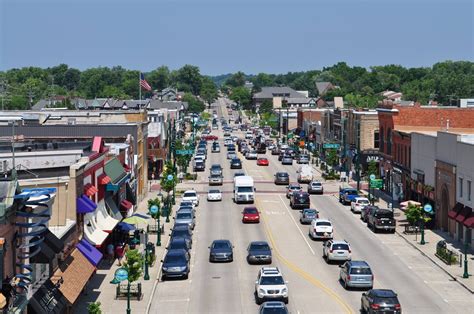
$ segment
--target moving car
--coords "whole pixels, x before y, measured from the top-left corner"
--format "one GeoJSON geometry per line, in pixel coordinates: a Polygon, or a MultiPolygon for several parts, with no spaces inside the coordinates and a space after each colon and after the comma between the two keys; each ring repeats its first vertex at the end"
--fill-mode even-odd
{"type": "Polygon", "coordinates": [[[363,208],[371,203],[369,201],[366,197],[356,197],[351,203],[351,211],[355,213],[361,213],[362,208],[363,208]]]}
{"type": "Polygon", "coordinates": [[[367,262],[363,261],[348,261],[340,266],[340,280],[343,284],[345,289],[354,288],[363,288],[372,289],[374,282],[374,276],[370,267],[367,262]]]}
{"type": "Polygon", "coordinates": [[[278,301],[269,301],[265,302],[261,305],[258,313],[261,314],[287,314],[289,313],[287,308],[284,302],[278,301]]]}
{"type": "Polygon", "coordinates": [[[209,179],[209,184],[210,186],[215,185],[222,185],[223,183],[223,179],[222,175],[216,174],[212,174],[208,177],[209,179]]]}
{"type": "Polygon", "coordinates": [[[195,206],[199,206],[199,196],[195,190],[187,190],[183,193],[182,200],[183,202],[188,201],[192,202],[195,206]]]}
{"type": "Polygon", "coordinates": [[[173,277],[181,277],[187,279],[189,274],[190,268],[188,254],[184,249],[182,250],[169,250],[166,254],[164,260],[162,260],[162,280],[173,277]]]}
{"type": "Polygon", "coordinates": [[[242,213],[243,214],[242,221],[244,223],[259,223],[260,219],[259,212],[256,207],[252,206],[248,207],[245,207],[242,213]]]}
{"type": "Polygon", "coordinates": [[[233,151],[229,152],[227,154],[227,159],[231,159],[229,160],[236,158],[237,158],[237,156],[235,152],[233,151]]]}
{"type": "Polygon", "coordinates": [[[230,168],[233,169],[242,169],[242,164],[240,159],[238,158],[233,158],[230,162],[230,168]]]}
{"type": "Polygon", "coordinates": [[[361,299],[361,313],[385,313],[402,314],[401,306],[397,294],[393,290],[387,289],[370,289],[367,293],[363,293],[361,299]]]}
{"type": "Polygon", "coordinates": [[[357,189],[351,188],[345,188],[341,189],[340,187],[339,194],[339,202],[345,205],[350,204],[355,198],[359,196],[358,193],[357,189]]]}
{"type": "Polygon", "coordinates": [[[239,176],[234,178],[234,203],[254,203],[255,190],[253,177],[249,176],[239,176]]]}
{"type": "Polygon", "coordinates": [[[297,183],[293,183],[287,186],[286,198],[290,198],[291,194],[293,194],[293,192],[297,192],[302,191],[301,185],[297,183]]]}
{"type": "Polygon", "coordinates": [[[318,181],[313,181],[308,184],[307,191],[310,194],[322,194],[324,193],[324,189],[322,183],[318,181]]]}
{"type": "Polygon", "coordinates": [[[268,166],[269,164],[269,162],[267,158],[258,158],[257,161],[257,165],[262,166],[268,166]]]}
{"type": "Polygon", "coordinates": [[[247,160],[257,160],[257,158],[258,156],[256,151],[255,150],[247,152],[245,156],[247,160]]]}
{"type": "Polygon", "coordinates": [[[255,282],[255,295],[257,304],[261,304],[265,300],[271,299],[272,300],[281,300],[285,303],[288,303],[288,288],[280,270],[276,267],[263,267],[259,272],[257,276],[257,280],[255,282]]]}
{"type": "Polygon", "coordinates": [[[195,225],[195,220],[194,215],[192,211],[185,211],[181,210],[176,213],[176,217],[174,217],[175,221],[175,223],[179,223],[188,224],[191,229],[194,229],[195,225]]]}
{"type": "Polygon", "coordinates": [[[309,224],[315,219],[319,218],[319,212],[315,209],[314,209],[307,208],[300,211],[300,219],[299,219],[301,224],[309,224]]]}
{"type": "Polygon", "coordinates": [[[208,191],[207,200],[210,201],[222,201],[222,194],[220,190],[216,189],[213,189],[208,191]]]}
{"type": "Polygon", "coordinates": [[[280,185],[289,184],[289,174],[286,172],[278,172],[274,175],[275,177],[274,183],[277,185],[280,185]]]}
{"type": "Polygon", "coordinates": [[[300,164],[309,164],[309,156],[305,154],[301,154],[303,155],[299,155],[297,159],[297,163],[300,164]]]}
{"type": "Polygon", "coordinates": [[[263,263],[270,264],[271,264],[272,260],[272,256],[271,249],[267,242],[263,241],[254,241],[249,244],[249,245],[247,249],[248,254],[247,255],[247,262],[250,264],[258,263],[259,264],[263,263]]]}
{"type": "Polygon", "coordinates": [[[312,181],[313,179],[313,171],[311,166],[309,165],[301,165],[297,171],[298,176],[297,177],[297,181],[300,183],[308,183],[312,181]]]}
{"type": "Polygon", "coordinates": [[[349,244],[345,241],[340,241],[330,240],[323,243],[323,258],[325,258],[326,262],[329,263],[333,261],[346,261],[351,260],[351,249],[349,244]]]}
{"type": "Polygon", "coordinates": [[[281,160],[281,164],[284,165],[292,165],[293,163],[293,157],[292,157],[289,155],[284,155],[281,160]]]}
{"type": "Polygon", "coordinates": [[[209,260],[211,262],[216,262],[220,261],[231,262],[233,261],[233,246],[229,240],[214,240],[210,246],[209,247],[210,251],[209,260]]]}
{"type": "Polygon", "coordinates": [[[234,178],[237,177],[241,176],[245,176],[245,173],[243,172],[235,172],[234,174],[234,178]]]}
{"type": "Polygon", "coordinates": [[[274,147],[271,151],[271,155],[279,155],[280,153],[280,149],[278,147],[274,147]]]}
{"type": "Polygon", "coordinates": [[[214,143],[213,143],[211,151],[213,153],[219,153],[220,151],[220,145],[216,142],[214,143]]]}
{"type": "Polygon", "coordinates": [[[381,230],[390,232],[395,233],[396,223],[393,211],[388,209],[384,209],[373,207],[371,207],[366,217],[367,227],[371,228],[375,232],[381,230]]]}
{"type": "Polygon", "coordinates": [[[310,206],[310,197],[308,193],[301,191],[297,191],[299,192],[293,192],[290,196],[290,206],[292,209],[299,208],[309,208],[310,206]]]}
{"type": "Polygon", "coordinates": [[[222,175],[222,168],[220,164],[213,164],[210,169],[210,174],[213,175],[222,175]]]}
{"type": "Polygon", "coordinates": [[[205,169],[205,163],[201,161],[195,161],[194,167],[194,171],[196,172],[200,171],[198,172],[203,172],[205,169]]]}
{"type": "Polygon", "coordinates": [[[333,226],[330,220],[325,219],[317,218],[319,219],[315,219],[311,222],[311,226],[309,228],[309,235],[311,239],[332,239],[333,237],[333,226]]]}

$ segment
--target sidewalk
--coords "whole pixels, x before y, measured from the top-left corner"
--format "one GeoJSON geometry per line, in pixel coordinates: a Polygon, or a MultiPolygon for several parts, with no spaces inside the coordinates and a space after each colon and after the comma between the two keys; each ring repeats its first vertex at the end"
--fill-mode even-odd
{"type": "MultiPolygon", "coordinates": [[[[408,223],[405,218],[404,212],[398,208],[394,208],[394,215],[397,223],[396,232],[402,238],[412,247],[417,250],[430,261],[438,267],[466,289],[474,294],[474,252],[472,248],[468,251],[467,258],[468,262],[469,278],[463,278],[464,268],[464,253],[464,247],[457,241],[456,241],[445,232],[438,230],[425,229],[425,245],[420,245],[421,235],[419,234],[405,234],[405,227],[408,223]],[[457,259],[457,263],[453,265],[448,265],[435,255],[437,243],[442,240],[446,241],[448,249],[458,253],[457,259]]],[[[379,202],[374,203],[382,208],[388,208],[388,204],[391,200],[384,194],[384,197],[380,197],[379,202]]],[[[364,190],[364,194],[368,194],[367,190],[364,190]]]]}
{"type": "MultiPolygon", "coordinates": [[[[87,313],[87,307],[90,302],[101,302],[101,309],[103,313],[124,313],[127,306],[127,300],[115,300],[116,289],[116,285],[110,283],[114,277],[114,273],[119,266],[116,259],[112,265],[104,258],[101,262],[95,274],[91,279],[85,291],[78,300],[74,309],[75,313],[87,313]]],[[[166,223],[164,218],[159,221],[164,227],[165,232],[161,236],[161,247],[155,246],[156,260],[155,265],[149,269],[150,280],[145,281],[143,277],[137,281],[141,283],[142,287],[143,297],[141,301],[131,298],[131,307],[132,313],[146,313],[148,305],[151,301],[156,284],[158,284],[161,267],[160,259],[162,261],[168,241],[168,235],[173,219],[170,223],[166,223]]],[[[149,198],[156,198],[156,191],[151,191],[139,205],[135,213],[140,213],[144,214],[148,212],[147,203],[149,198]]],[[[148,240],[149,242],[156,243],[157,238],[157,234],[150,234],[148,240]]],[[[150,220],[150,224],[155,224],[154,220],[150,220]]]]}

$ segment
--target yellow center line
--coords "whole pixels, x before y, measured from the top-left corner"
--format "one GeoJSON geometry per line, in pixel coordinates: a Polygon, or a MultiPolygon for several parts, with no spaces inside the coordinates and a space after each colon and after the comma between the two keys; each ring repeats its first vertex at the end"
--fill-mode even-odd
{"type": "MultiPolygon", "coordinates": [[[[323,283],[307,272],[300,268],[295,264],[291,262],[282,255],[277,247],[276,242],[274,238],[272,233],[269,228],[266,221],[266,214],[261,216],[265,232],[269,240],[277,258],[284,264],[289,268],[299,275],[304,279],[313,285],[321,289],[339,304],[343,309],[347,313],[353,313],[352,308],[344,301],[342,297],[325,285],[323,283]]],[[[263,208],[257,198],[254,199],[257,204],[257,208],[263,208]]]]}

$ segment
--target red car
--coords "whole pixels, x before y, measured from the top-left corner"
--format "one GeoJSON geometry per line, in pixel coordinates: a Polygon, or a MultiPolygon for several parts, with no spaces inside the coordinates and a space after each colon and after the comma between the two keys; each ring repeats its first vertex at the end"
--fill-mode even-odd
{"type": "Polygon", "coordinates": [[[218,137],[214,135],[208,135],[203,138],[207,141],[218,140],[218,137]]]}
{"type": "Polygon", "coordinates": [[[256,207],[252,207],[245,207],[242,213],[243,215],[242,222],[245,223],[249,223],[253,222],[255,223],[259,223],[260,219],[259,212],[256,207]]]}
{"type": "Polygon", "coordinates": [[[268,166],[269,164],[269,160],[266,158],[258,158],[257,161],[257,165],[262,166],[268,166]]]}

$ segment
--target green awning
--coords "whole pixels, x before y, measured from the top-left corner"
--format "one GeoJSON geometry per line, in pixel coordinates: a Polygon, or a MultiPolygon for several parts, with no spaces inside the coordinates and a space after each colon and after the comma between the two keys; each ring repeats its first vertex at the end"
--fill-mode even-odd
{"type": "Polygon", "coordinates": [[[127,176],[127,173],[126,173],[124,168],[120,162],[117,158],[113,158],[106,163],[104,167],[105,173],[110,177],[112,184],[116,184],[122,180],[123,178],[127,176]]]}

